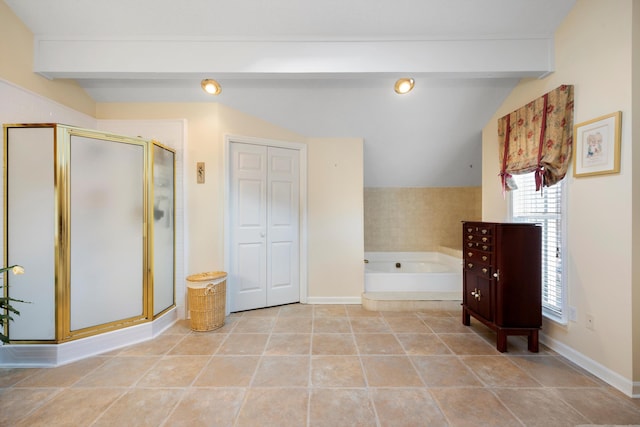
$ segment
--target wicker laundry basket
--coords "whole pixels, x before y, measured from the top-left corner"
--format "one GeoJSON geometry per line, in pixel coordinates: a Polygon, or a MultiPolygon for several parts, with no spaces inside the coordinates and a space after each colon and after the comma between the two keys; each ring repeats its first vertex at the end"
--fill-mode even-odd
{"type": "Polygon", "coordinates": [[[223,326],[225,322],[226,282],[227,273],[216,271],[191,275],[187,277],[187,287],[191,329],[195,331],[209,331],[217,329],[223,326]]]}

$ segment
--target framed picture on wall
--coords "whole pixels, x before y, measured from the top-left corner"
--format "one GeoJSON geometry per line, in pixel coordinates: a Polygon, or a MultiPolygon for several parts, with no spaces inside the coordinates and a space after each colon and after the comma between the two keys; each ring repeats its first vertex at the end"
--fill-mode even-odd
{"type": "Polygon", "coordinates": [[[616,173],[620,173],[621,127],[621,111],[613,113],[574,125],[574,138],[575,143],[574,162],[574,177],[580,177],[616,173]]]}

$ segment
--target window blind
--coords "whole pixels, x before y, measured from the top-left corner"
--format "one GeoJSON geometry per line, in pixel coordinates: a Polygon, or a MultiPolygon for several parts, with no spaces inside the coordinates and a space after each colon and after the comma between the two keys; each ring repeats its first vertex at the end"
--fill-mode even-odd
{"type": "Polygon", "coordinates": [[[544,188],[542,192],[536,190],[535,177],[531,174],[515,175],[513,177],[518,188],[511,192],[512,210],[512,218],[514,222],[522,222],[537,223],[542,226],[542,304],[544,308],[556,316],[562,318],[564,304],[563,269],[562,214],[563,216],[562,191],[564,182],[544,188]]]}

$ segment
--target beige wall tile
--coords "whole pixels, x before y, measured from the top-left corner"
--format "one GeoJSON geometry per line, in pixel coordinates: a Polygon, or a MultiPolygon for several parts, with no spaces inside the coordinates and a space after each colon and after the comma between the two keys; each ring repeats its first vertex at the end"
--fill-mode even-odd
{"type": "Polygon", "coordinates": [[[364,188],[365,251],[436,251],[441,246],[460,249],[461,235],[460,222],[464,220],[481,220],[481,187],[447,187],[445,188],[364,188]]]}

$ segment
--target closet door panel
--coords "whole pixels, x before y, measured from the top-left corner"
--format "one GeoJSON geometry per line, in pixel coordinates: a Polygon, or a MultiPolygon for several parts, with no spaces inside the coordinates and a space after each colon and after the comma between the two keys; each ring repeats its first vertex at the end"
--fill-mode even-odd
{"type": "Polygon", "coordinates": [[[266,279],[267,274],[266,219],[266,147],[257,146],[249,144],[233,143],[231,147],[232,173],[231,180],[231,229],[232,235],[230,283],[231,310],[238,311],[264,307],[267,299],[266,294],[267,290],[266,279]]]}
{"type": "Polygon", "coordinates": [[[291,303],[299,301],[299,197],[299,154],[297,150],[275,147],[268,147],[269,166],[268,175],[268,221],[267,234],[268,256],[268,279],[267,306],[291,303]]]}

